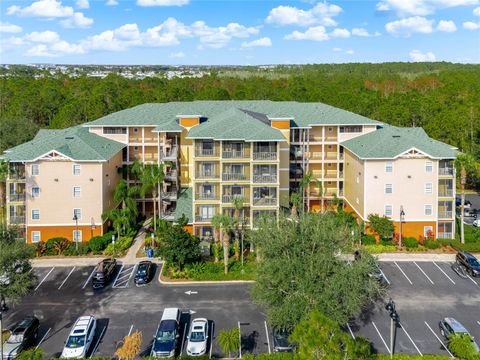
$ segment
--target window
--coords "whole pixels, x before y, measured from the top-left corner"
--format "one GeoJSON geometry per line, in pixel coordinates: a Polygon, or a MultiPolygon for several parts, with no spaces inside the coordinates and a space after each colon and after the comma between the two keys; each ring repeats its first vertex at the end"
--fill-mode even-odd
{"type": "Polygon", "coordinates": [[[393,185],[391,184],[385,184],[385,194],[392,194],[393,192],[393,185]]]}
{"type": "Polygon", "coordinates": [[[125,134],[127,133],[127,129],[126,128],[116,127],[104,127],[103,130],[103,134],[125,134]]]}
{"type": "Polygon", "coordinates": [[[32,193],[31,191],[32,198],[37,198],[39,197],[40,189],[39,187],[32,187],[32,193]]]}
{"type": "Polygon", "coordinates": [[[386,162],[385,165],[385,172],[390,173],[394,172],[393,171],[393,163],[391,162],[386,162]]]}
{"type": "Polygon", "coordinates": [[[361,133],[362,131],[362,126],[341,126],[340,129],[340,133],[361,133]]]}
{"type": "Polygon", "coordinates": [[[424,226],[424,236],[427,237],[433,233],[433,227],[431,226],[424,226]]]}
{"type": "Polygon", "coordinates": [[[32,243],[36,243],[40,242],[41,238],[41,234],[40,231],[32,231],[31,234],[31,241],[32,243]]]}
{"type": "Polygon", "coordinates": [[[433,184],[431,183],[425,183],[425,193],[428,194],[432,194],[433,190],[433,184]]]}
{"type": "Polygon", "coordinates": [[[73,175],[80,175],[81,172],[81,168],[80,164],[74,164],[73,167],[73,175]]]}
{"type": "Polygon", "coordinates": [[[428,216],[432,215],[432,205],[430,204],[428,204],[424,206],[424,213],[427,217],[428,216]]]}
{"type": "Polygon", "coordinates": [[[40,218],[40,210],[38,209],[32,209],[32,220],[39,220],[40,218]]]}
{"type": "Polygon", "coordinates": [[[426,172],[432,172],[433,170],[433,163],[431,161],[427,161],[425,165],[425,168],[426,172]]]}
{"type": "Polygon", "coordinates": [[[81,196],[81,187],[74,187],[73,190],[73,197],[76,197],[77,198],[81,196]]]}
{"type": "Polygon", "coordinates": [[[74,209],[73,210],[73,216],[75,219],[75,215],[79,221],[81,218],[81,210],[80,208],[76,208],[74,209]]]}
{"type": "Polygon", "coordinates": [[[38,176],[39,174],[39,164],[32,164],[31,167],[31,175],[34,176],[38,176]]]}
{"type": "Polygon", "coordinates": [[[74,230],[73,233],[73,241],[77,242],[81,242],[82,240],[82,230],[74,230]]]}
{"type": "Polygon", "coordinates": [[[393,211],[392,209],[392,205],[385,205],[384,210],[384,215],[387,216],[392,216],[393,211]]]}

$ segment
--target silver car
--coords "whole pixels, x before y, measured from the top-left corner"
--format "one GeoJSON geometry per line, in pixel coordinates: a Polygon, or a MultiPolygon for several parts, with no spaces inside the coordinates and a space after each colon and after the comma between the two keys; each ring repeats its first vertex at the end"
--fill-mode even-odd
{"type": "Polygon", "coordinates": [[[476,353],[480,351],[478,345],[474,339],[463,325],[458,321],[456,319],[447,317],[441,320],[439,324],[441,335],[447,340],[451,335],[456,334],[470,337],[476,351],[476,353]]]}

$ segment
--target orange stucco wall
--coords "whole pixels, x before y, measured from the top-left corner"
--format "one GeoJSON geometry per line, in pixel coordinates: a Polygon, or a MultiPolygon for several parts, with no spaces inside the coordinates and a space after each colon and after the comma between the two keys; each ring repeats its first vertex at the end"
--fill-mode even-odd
{"type": "MultiPolygon", "coordinates": [[[[51,238],[58,237],[63,237],[71,241],[73,237],[73,232],[77,228],[74,226],[29,226],[27,232],[27,242],[31,244],[31,237],[32,239],[31,231],[40,231],[40,235],[41,241],[46,242],[51,238]]],[[[86,242],[90,240],[92,231],[91,226],[78,226],[78,230],[82,230],[82,241],[86,242]]],[[[103,234],[102,226],[96,226],[93,232],[93,236],[98,236],[103,234]]]]}
{"type": "MultiPolygon", "coordinates": [[[[435,238],[436,236],[436,222],[404,222],[402,225],[402,237],[414,237],[418,239],[420,236],[424,236],[424,226],[431,226],[435,238]]],[[[394,222],[395,229],[395,233],[400,233],[400,222],[394,222]]]]}
{"type": "Polygon", "coordinates": [[[344,204],[344,210],[353,214],[357,220],[361,221],[361,217],[357,213],[348,203],[348,202],[345,201],[344,204]]]}
{"type": "Polygon", "coordinates": [[[290,120],[272,120],[271,125],[273,128],[282,129],[290,129],[290,120]]]}
{"type": "Polygon", "coordinates": [[[195,126],[199,124],[200,120],[199,118],[180,118],[179,120],[179,124],[184,127],[191,127],[195,126]]]}

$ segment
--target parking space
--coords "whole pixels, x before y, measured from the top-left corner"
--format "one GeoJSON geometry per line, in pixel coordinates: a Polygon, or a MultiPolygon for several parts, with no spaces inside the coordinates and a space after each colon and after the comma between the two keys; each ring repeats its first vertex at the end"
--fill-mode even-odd
{"type": "Polygon", "coordinates": [[[131,280],[134,274],[136,267],[135,265],[124,265],[122,264],[118,269],[114,280],[112,286],[112,288],[123,289],[128,287],[131,280]]]}

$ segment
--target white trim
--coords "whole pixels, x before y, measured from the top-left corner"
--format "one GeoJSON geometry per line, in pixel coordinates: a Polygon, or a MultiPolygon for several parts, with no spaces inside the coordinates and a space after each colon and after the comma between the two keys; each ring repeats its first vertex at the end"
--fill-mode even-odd
{"type": "Polygon", "coordinates": [[[82,196],[81,197],[82,193],[81,186],[73,186],[72,191],[72,197],[75,198],[81,198],[82,196]],[[79,196],[75,196],[75,189],[78,188],[79,190],[79,196]]]}
{"type": "Polygon", "coordinates": [[[75,210],[79,210],[80,216],[77,216],[78,220],[82,219],[82,208],[73,208],[72,217],[73,218],[76,214],[75,215],[75,210]]]}
{"type": "Polygon", "coordinates": [[[384,186],[384,194],[389,195],[389,194],[393,194],[394,190],[393,187],[393,183],[385,183],[384,186]],[[388,185],[390,185],[390,188],[391,192],[387,192],[388,185]]]}
{"type": "Polygon", "coordinates": [[[425,161],[425,168],[424,168],[426,173],[433,173],[434,171],[434,165],[432,161],[425,161]],[[431,166],[431,171],[427,170],[427,164],[430,164],[431,166]]]}
{"type": "Polygon", "coordinates": [[[429,225],[422,227],[424,228],[424,232],[423,234],[426,238],[428,230],[432,231],[433,233],[433,226],[429,225]]]}
{"type": "Polygon", "coordinates": [[[60,155],[71,161],[75,161],[75,160],[68,156],[64,154],[59,151],[52,149],[47,152],[43,154],[32,160],[32,161],[36,161],[40,159],[45,160],[49,160],[47,159],[41,159],[51,153],[55,153],[60,155]]]}
{"type": "MultiPolygon", "coordinates": [[[[364,175],[363,188],[364,193],[363,206],[364,213],[363,214],[363,218],[364,220],[368,218],[367,211],[367,180],[366,182],[367,176],[367,160],[363,160],[363,169],[364,175]]],[[[344,170],[344,175],[345,173],[345,168],[344,170]]]]}
{"type": "Polygon", "coordinates": [[[280,168],[279,171],[288,171],[291,169],[287,168],[280,168]]]}
{"type": "Polygon", "coordinates": [[[290,151],[290,147],[286,147],[288,148],[280,148],[280,151],[290,151]]]}
{"type": "Polygon", "coordinates": [[[81,176],[81,165],[82,164],[74,163],[72,165],[72,175],[75,176],[81,176]],[[75,167],[78,166],[79,168],[79,173],[77,174],[75,174],[75,167]]]}
{"type": "Polygon", "coordinates": [[[151,132],[160,133],[180,133],[183,131],[181,130],[154,130],[156,129],[152,130],[151,132]]]}
{"type": "Polygon", "coordinates": [[[343,197],[344,200],[349,204],[351,208],[355,210],[356,214],[363,220],[365,220],[361,213],[362,212],[359,212],[357,208],[350,203],[346,197],[343,197]]]}
{"type": "MultiPolygon", "coordinates": [[[[346,142],[351,140],[344,140],[344,141],[337,143],[342,146],[349,151],[359,159],[364,160],[395,160],[401,155],[398,155],[394,157],[362,157],[357,154],[353,151],[343,144],[346,142]]],[[[428,157],[433,160],[447,160],[456,159],[456,157],[433,157],[429,155],[426,157],[428,157]]]]}
{"type": "Polygon", "coordinates": [[[72,241],[75,242],[82,242],[83,240],[83,231],[79,229],[80,230],[74,229],[72,231],[72,241]],[[75,239],[76,235],[75,237],[76,232],[78,234],[77,239],[75,239]]]}
{"type": "Polygon", "coordinates": [[[30,174],[32,177],[35,176],[39,176],[40,174],[40,164],[31,164],[30,167],[30,174]],[[37,169],[37,173],[35,174],[33,174],[33,168],[35,165],[37,169]]]}
{"type": "Polygon", "coordinates": [[[36,186],[33,186],[31,189],[31,197],[34,198],[39,198],[40,196],[40,187],[36,186]],[[38,189],[38,195],[36,196],[34,196],[33,188],[34,189],[38,189]]]}
{"type": "Polygon", "coordinates": [[[176,118],[199,118],[204,117],[203,115],[176,115],[176,118]]]}
{"type": "Polygon", "coordinates": [[[385,164],[385,173],[393,173],[394,167],[394,162],[392,161],[386,161],[385,164]],[[390,165],[391,167],[391,171],[388,171],[387,169],[387,165],[390,165]]]}
{"type": "Polygon", "coordinates": [[[271,121],[284,121],[288,120],[290,121],[296,119],[293,117],[269,117],[267,114],[267,118],[271,121]]]}
{"type": "Polygon", "coordinates": [[[424,190],[425,194],[433,194],[433,183],[431,182],[426,182],[424,185],[424,190]],[[430,188],[428,192],[427,185],[430,185],[430,188]]]}

